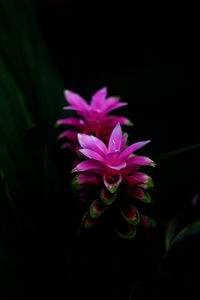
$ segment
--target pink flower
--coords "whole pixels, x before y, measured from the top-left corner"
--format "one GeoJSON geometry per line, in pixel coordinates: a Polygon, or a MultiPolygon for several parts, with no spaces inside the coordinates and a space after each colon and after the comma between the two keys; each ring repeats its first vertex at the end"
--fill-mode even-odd
{"type": "Polygon", "coordinates": [[[64,93],[65,97],[67,101],[70,105],[63,108],[66,110],[72,110],[76,112],[76,115],[73,117],[60,120],[57,121],[57,125],[65,124],[70,125],[74,127],[74,129],[66,131],[60,134],[59,138],[67,138],[69,142],[66,144],[66,148],[71,145],[71,147],[76,146],[78,142],[77,137],[77,133],[91,134],[99,138],[105,142],[107,142],[111,132],[114,127],[118,122],[122,125],[130,125],[132,124],[129,119],[125,118],[126,117],[108,115],[111,111],[124,106],[128,104],[124,102],[119,102],[119,97],[110,97],[106,98],[107,94],[107,88],[103,88],[98,91],[92,96],[91,103],[89,104],[79,95],[71,91],[67,90],[64,93]]]}
{"type": "MultiPolygon", "coordinates": [[[[135,143],[125,148],[127,138],[127,134],[123,136],[120,124],[118,123],[115,127],[112,132],[109,140],[108,147],[99,139],[91,135],[82,134],[78,134],[78,140],[82,149],[78,150],[88,159],[78,164],[73,170],[73,172],[81,172],[91,170],[89,171],[95,170],[96,173],[103,175],[104,184],[111,193],[115,192],[123,177],[124,179],[127,175],[144,165],[149,165],[154,166],[154,162],[147,157],[141,156],[133,156],[132,153],[145,145],[150,142],[149,140],[135,143]]],[[[130,177],[129,181],[134,180],[130,177]]]]}
{"type": "Polygon", "coordinates": [[[127,134],[123,135],[120,124],[118,123],[113,130],[108,141],[108,146],[106,146],[104,142],[94,136],[85,134],[78,134],[78,138],[81,148],[79,151],[86,159],[79,163],[72,171],[80,173],[75,178],[78,188],[83,190],[86,196],[88,191],[89,198],[92,194],[91,191],[92,187],[95,191],[95,195],[96,199],[92,201],[89,212],[84,217],[84,224],[94,224],[88,220],[96,220],[102,215],[105,210],[113,204],[115,208],[118,207],[120,214],[126,222],[125,228],[121,232],[117,227],[115,228],[119,235],[129,238],[135,236],[135,227],[140,221],[140,215],[137,209],[132,203],[138,199],[146,203],[151,202],[151,199],[147,189],[153,186],[151,178],[147,175],[137,170],[144,165],[155,166],[155,164],[152,160],[145,156],[137,156],[132,153],[134,152],[150,142],[149,140],[135,143],[127,147],[126,148],[127,134]],[[97,194],[98,188],[100,196],[97,194]],[[89,184],[90,192],[88,186],[89,184]]]}
{"type": "Polygon", "coordinates": [[[145,215],[141,215],[136,207],[137,201],[141,201],[145,203],[151,203],[151,197],[147,190],[154,185],[149,176],[139,170],[143,166],[155,166],[154,162],[146,156],[135,155],[134,152],[149,143],[149,140],[135,143],[128,146],[126,144],[128,135],[122,133],[121,125],[131,125],[131,123],[126,117],[118,116],[108,115],[111,111],[124,106],[128,103],[120,102],[118,97],[107,97],[107,88],[102,88],[93,95],[90,104],[85,101],[81,96],[71,91],[65,90],[65,97],[69,105],[63,109],[74,111],[74,116],[57,121],[57,125],[69,125],[73,127],[61,133],[59,137],[68,140],[62,147],[71,149],[76,157],[73,164],[76,167],[71,171],[77,174],[73,177],[72,184],[75,193],[90,205],[83,218],[82,224],[84,228],[89,228],[104,216],[111,209],[116,232],[121,236],[127,238],[131,238],[135,236],[136,232],[136,225],[140,224],[144,227],[152,227],[156,224],[151,218],[145,215]]]}

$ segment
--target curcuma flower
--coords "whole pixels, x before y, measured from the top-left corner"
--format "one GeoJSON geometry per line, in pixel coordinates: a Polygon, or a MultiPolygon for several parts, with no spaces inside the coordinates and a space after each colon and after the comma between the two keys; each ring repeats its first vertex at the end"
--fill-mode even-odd
{"type": "Polygon", "coordinates": [[[136,232],[136,225],[140,224],[146,227],[153,226],[154,222],[151,218],[140,214],[135,205],[140,201],[148,203],[151,202],[151,198],[147,190],[153,186],[152,179],[144,173],[137,170],[144,166],[155,166],[154,162],[146,156],[138,156],[133,153],[150,142],[149,140],[135,143],[126,147],[127,134],[122,134],[121,126],[118,122],[112,131],[108,142],[108,146],[100,139],[92,135],[82,134],[78,133],[78,140],[81,147],[78,151],[86,158],[74,168],[71,172],[78,172],[73,181],[73,182],[82,195],[92,197],[89,209],[83,219],[83,224],[86,228],[92,225],[108,210],[113,209],[113,215],[116,220],[115,228],[117,233],[122,237],[131,238],[135,236],[136,232]]]}
{"type": "Polygon", "coordinates": [[[72,110],[76,112],[74,117],[62,119],[57,121],[57,125],[67,124],[74,128],[66,131],[65,131],[59,135],[59,138],[65,138],[69,141],[63,146],[72,150],[76,150],[78,145],[78,141],[77,134],[82,133],[94,135],[106,143],[108,142],[109,137],[112,130],[118,122],[122,125],[132,125],[129,119],[119,116],[108,115],[111,111],[124,106],[128,104],[124,102],[119,102],[119,97],[107,97],[107,88],[104,87],[98,91],[92,96],[91,103],[89,104],[78,94],[68,90],[65,90],[64,94],[67,102],[71,105],[64,107],[65,110],[72,110]]]}

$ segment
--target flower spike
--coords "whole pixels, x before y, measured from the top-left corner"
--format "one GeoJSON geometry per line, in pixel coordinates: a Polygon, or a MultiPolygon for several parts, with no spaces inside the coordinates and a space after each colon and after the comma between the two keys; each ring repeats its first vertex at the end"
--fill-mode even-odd
{"type": "Polygon", "coordinates": [[[151,197],[148,190],[153,187],[153,182],[151,178],[140,170],[143,166],[150,166],[155,167],[154,161],[147,157],[135,154],[136,151],[148,144],[150,140],[136,142],[127,146],[128,135],[122,132],[121,125],[132,125],[129,119],[123,116],[119,116],[107,115],[112,111],[128,104],[124,102],[120,102],[118,97],[107,97],[108,92],[106,86],[96,92],[92,97],[90,104],[78,94],[66,89],[64,95],[69,105],[63,109],[75,111],[72,117],[56,121],[56,125],[69,125],[73,127],[59,134],[58,139],[67,140],[62,147],[64,149],[71,149],[75,157],[73,162],[72,179],[72,184],[74,195],[79,197],[87,202],[87,210],[83,217],[81,227],[87,229],[91,227],[99,221],[103,215],[111,216],[110,222],[112,222],[116,232],[120,237],[128,239],[134,238],[136,234],[136,227],[140,225],[147,228],[155,227],[155,222],[151,217],[141,214],[136,207],[151,203],[151,197]]]}

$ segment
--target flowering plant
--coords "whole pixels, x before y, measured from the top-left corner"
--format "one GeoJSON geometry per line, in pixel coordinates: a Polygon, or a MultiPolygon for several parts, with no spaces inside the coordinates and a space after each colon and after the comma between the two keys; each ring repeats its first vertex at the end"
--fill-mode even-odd
{"type": "Polygon", "coordinates": [[[147,203],[151,203],[151,197],[147,190],[153,186],[153,181],[149,176],[139,170],[143,165],[155,166],[154,162],[146,156],[139,156],[134,154],[134,152],[149,143],[149,140],[135,143],[127,146],[127,141],[128,135],[122,132],[121,125],[130,125],[131,123],[127,118],[123,117],[106,115],[112,110],[121,107],[128,103],[118,102],[118,98],[114,97],[110,97],[106,99],[107,89],[103,88],[95,93],[92,98],[90,106],[81,96],[70,91],[65,91],[65,96],[70,105],[64,108],[76,111],[76,116],[72,118],[62,119],[57,122],[58,125],[63,124],[72,125],[75,129],[65,131],[59,135],[59,138],[65,138],[69,141],[63,146],[75,150],[80,159],[74,161],[76,165],[72,171],[75,175],[72,181],[73,188],[78,191],[79,196],[83,196],[87,198],[89,207],[83,218],[82,225],[85,229],[94,225],[107,210],[112,210],[113,221],[115,220],[114,228],[119,235],[126,238],[131,238],[135,236],[136,232],[136,225],[140,224],[146,227],[150,227],[155,226],[155,222],[152,218],[140,213],[136,207],[138,200],[147,203]]]}
{"type": "MultiPolygon", "coordinates": [[[[109,2],[101,3],[92,15],[84,1],[67,1],[60,12],[52,6],[54,1],[0,0],[0,287],[1,299],[37,299],[39,295],[57,298],[94,300],[111,299],[171,299],[172,295],[178,299],[195,299],[199,292],[199,273],[200,232],[199,151],[200,147],[199,132],[198,88],[195,84],[197,67],[194,48],[188,43],[177,52],[175,39],[171,39],[172,43],[147,43],[143,34],[137,34],[145,41],[144,45],[135,39],[135,27],[132,21],[122,29],[123,22],[116,20],[118,5],[120,17],[127,4],[111,5],[109,11],[109,2]],[[134,111],[139,129],[137,136],[131,133],[130,120],[113,112],[127,109],[127,103],[107,94],[106,88],[97,91],[89,101],[70,91],[66,91],[63,98],[63,84],[86,87],[89,83],[91,88],[101,77],[110,82],[122,93],[126,86],[126,96],[134,97],[134,111]],[[85,27],[87,18],[95,29],[95,23],[100,25],[100,31],[90,35],[90,27],[85,27]],[[150,215],[154,216],[158,224],[157,229],[150,231],[142,227],[156,226],[150,215]],[[159,163],[154,176],[154,161],[141,155],[146,155],[159,163]],[[156,191],[152,193],[153,182],[150,176],[156,179],[156,191]],[[151,134],[153,140],[152,150],[148,141],[151,134]],[[76,229],[80,224],[81,234],[77,235],[76,229]],[[141,138],[140,132],[144,132],[147,138],[141,138]],[[129,26],[131,35],[125,35],[129,26]],[[131,37],[134,31],[134,44],[131,37]],[[105,24],[105,33],[101,30],[105,24]],[[58,127],[53,127],[57,120],[58,127]]],[[[129,105],[129,117],[133,110],[129,105]]]]}

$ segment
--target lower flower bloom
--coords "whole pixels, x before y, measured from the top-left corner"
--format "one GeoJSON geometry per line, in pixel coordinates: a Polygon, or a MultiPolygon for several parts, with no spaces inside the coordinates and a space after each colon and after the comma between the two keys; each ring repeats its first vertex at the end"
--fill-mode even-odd
{"type": "Polygon", "coordinates": [[[71,172],[78,173],[73,180],[76,189],[84,191],[85,195],[90,200],[88,210],[83,219],[82,224],[84,228],[90,227],[106,214],[107,211],[113,211],[112,215],[115,222],[114,226],[115,230],[121,237],[128,238],[133,238],[136,233],[136,227],[140,224],[145,227],[152,227],[156,224],[151,218],[140,214],[137,205],[141,207],[141,203],[151,203],[151,197],[147,190],[153,187],[153,181],[149,176],[138,170],[144,166],[155,166],[154,162],[146,156],[139,156],[134,154],[134,152],[149,143],[149,140],[135,143],[126,147],[127,135],[122,135],[122,130],[119,122],[112,131],[108,141],[108,146],[101,140],[91,135],[83,134],[78,134],[78,139],[80,146],[79,152],[83,155],[83,160],[71,172]]]}

